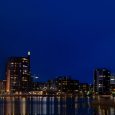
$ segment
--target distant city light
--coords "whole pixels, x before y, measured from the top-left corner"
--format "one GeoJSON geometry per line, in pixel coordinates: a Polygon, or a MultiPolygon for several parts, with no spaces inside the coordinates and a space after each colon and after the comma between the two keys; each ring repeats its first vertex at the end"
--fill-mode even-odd
{"type": "Polygon", "coordinates": [[[30,51],[28,51],[28,55],[30,55],[30,51]]]}
{"type": "Polygon", "coordinates": [[[111,79],[111,80],[115,80],[115,79],[111,79]]]}

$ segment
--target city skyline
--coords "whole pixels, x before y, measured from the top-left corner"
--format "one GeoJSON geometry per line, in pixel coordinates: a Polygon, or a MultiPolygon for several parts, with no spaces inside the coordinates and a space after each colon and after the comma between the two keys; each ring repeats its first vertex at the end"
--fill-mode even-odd
{"type": "Polygon", "coordinates": [[[90,83],[92,81],[93,77],[92,78],[93,69],[103,67],[109,68],[113,72],[115,72],[115,60],[114,62],[115,56],[114,51],[115,47],[114,42],[115,44],[115,19],[114,10],[115,12],[114,2],[98,1],[78,1],[74,0],[71,2],[62,0],[54,1],[53,0],[47,1],[36,1],[38,0],[33,1],[27,0],[29,1],[14,1],[6,1],[8,2],[3,1],[0,5],[1,10],[0,11],[1,16],[0,21],[0,65],[0,78],[3,78],[3,74],[4,70],[3,70],[7,57],[24,55],[24,51],[26,55],[26,53],[29,49],[31,52],[31,56],[32,62],[31,60],[32,72],[34,74],[39,74],[40,78],[40,81],[45,81],[52,78],[52,77],[65,74],[70,75],[77,79],[80,79],[80,81],[85,82],[86,81],[90,83]]]}
{"type": "Polygon", "coordinates": [[[6,76],[5,76],[4,80],[0,80],[0,90],[1,88],[0,94],[3,95],[5,94],[6,96],[9,95],[27,95],[25,94],[30,95],[61,95],[65,94],[69,95],[85,95],[89,96],[93,94],[96,95],[98,94],[101,95],[105,94],[110,95],[110,94],[114,95],[115,87],[115,76],[111,71],[106,68],[95,68],[95,70],[93,72],[93,79],[91,84],[87,83],[88,82],[83,82],[78,79],[74,79],[72,76],[66,75],[61,75],[55,76],[55,77],[44,82],[39,81],[35,80],[37,76],[32,76],[31,71],[32,67],[30,66],[31,60],[31,53],[32,52],[28,51],[26,56],[22,56],[16,57],[18,56],[9,57],[7,61],[5,73],[6,76]]]}
{"type": "MultiPolygon", "coordinates": [[[[46,76],[45,80],[41,75],[40,77],[40,74],[36,72],[37,73],[33,73],[33,71],[32,71],[34,67],[31,66],[34,64],[31,64],[32,60],[31,57],[32,55],[30,55],[30,53],[33,54],[31,53],[33,52],[27,51],[25,55],[19,55],[19,54],[15,56],[14,55],[10,57],[6,57],[8,58],[5,60],[4,59],[4,64],[6,64],[9,58],[14,57],[22,57],[27,55],[27,53],[29,52],[31,62],[30,61],[31,70],[31,78],[32,76],[34,80],[37,81],[41,82],[45,82],[51,79],[55,78],[59,76],[71,76],[72,78],[80,80],[82,83],[86,83],[86,82],[90,84],[92,84],[94,72],[94,70],[100,68],[101,69],[102,68],[109,69],[113,75],[114,75],[115,72],[111,70],[110,70],[111,69],[103,66],[101,66],[96,68],[92,68],[92,70],[90,74],[91,74],[91,78],[89,82],[87,79],[83,80],[79,78],[81,77],[72,76],[71,72],[70,74],[66,73],[61,74],[57,73],[56,72],[55,76],[49,76],[51,77],[46,76]]],[[[6,69],[6,65],[1,65],[5,68],[1,68],[5,70],[4,71],[4,73],[0,74],[3,75],[0,79],[4,79],[6,75],[5,74],[6,69]]],[[[2,72],[3,72],[3,70],[1,71],[2,72]]]]}
{"type": "Polygon", "coordinates": [[[95,0],[13,0],[7,1],[1,0],[0,3],[0,115],[19,115],[17,114],[24,115],[51,115],[111,115],[115,115],[115,1],[95,0]]]}

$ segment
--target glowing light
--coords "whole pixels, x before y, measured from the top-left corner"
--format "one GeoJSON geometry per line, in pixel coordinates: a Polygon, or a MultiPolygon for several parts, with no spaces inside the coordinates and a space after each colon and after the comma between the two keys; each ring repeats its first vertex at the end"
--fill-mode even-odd
{"type": "Polygon", "coordinates": [[[111,79],[111,80],[115,80],[115,79],[111,79]]]}
{"type": "Polygon", "coordinates": [[[28,55],[30,55],[30,51],[28,51],[28,55]]]}
{"type": "Polygon", "coordinates": [[[7,79],[6,88],[6,92],[9,93],[10,91],[10,70],[8,68],[7,73],[7,79]]]}

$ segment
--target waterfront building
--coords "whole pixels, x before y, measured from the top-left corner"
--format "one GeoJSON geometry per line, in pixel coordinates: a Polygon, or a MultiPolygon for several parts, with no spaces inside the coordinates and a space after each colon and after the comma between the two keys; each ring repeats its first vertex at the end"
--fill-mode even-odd
{"type": "Polygon", "coordinates": [[[79,81],[77,80],[70,79],[72,78],[69,76],[60,76],[56,78],[55,81],[57,89],[57,92],[61,92],[70,93],[74,93],[78,92],[79,88],[79,81]]]}
{"type": "Polygon", "coordinates": [[[110,88],[111,92],[115,92],[115,75],[111,75],[110,78],[110,88]]]}
{"type": "Polygon", "coordinates": [[[79,91],[86,93],[87,92],[90,90],[90,85],[87,83],[80,83],[79,86],[79,91]]]}
{"type": "Polygon", "coordinates": [[[101,68],[103,69],[96,69],[94,72],[94,89],[95,93],[102,94],[110,94],[110,78],[111,74],[109,70],[105,68],[101,68]]]}
{"type": "Polygon", "coordinates": [[[32,82],[32,91],[39,91],[40,89],[40,83],[38,82],[32,82]]]}
{"type": "Polygon", "coordinates": [[[30,73],[31,75],[30,70],[30,52],[28,52],[28,56],[24,57],[10,57],[8,60],[6,67],[6,92],[8,93],[12,93],[27,92],[31,90],[31,81],[32,83],[31,79],[32,80],[30,76],[31,76],[30,73]]]}
{"type": "Polygon", "coordinates": [[[46,84],[47,84],[47,93],[50,94],[55,94],[57,92],[57,88],[56,85],[55,80],[48,80],[46,84]]]}

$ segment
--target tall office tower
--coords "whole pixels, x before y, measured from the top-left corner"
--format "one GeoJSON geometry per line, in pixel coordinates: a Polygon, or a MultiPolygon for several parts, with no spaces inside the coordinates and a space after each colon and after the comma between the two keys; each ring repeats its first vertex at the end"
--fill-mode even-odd
{"type": "Polygon", "coordinates": [[[96,69],[94,72],[94,91],[98,93],[99,94],[110,94],[110,75],[111,77],[110,71],[104,68],[100,69],[96,69]]]}
{"type": "Polygon", "coordinates": [[[6,74],[6,92],[9,93],[24,92],[28,92],[31,88],[31,84],[30,69],[30,52],[28,52],[28,56],[26,57],[10,57],[7,63],[6,74]]]}

